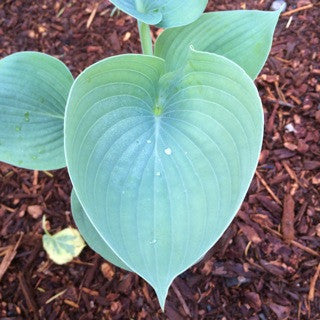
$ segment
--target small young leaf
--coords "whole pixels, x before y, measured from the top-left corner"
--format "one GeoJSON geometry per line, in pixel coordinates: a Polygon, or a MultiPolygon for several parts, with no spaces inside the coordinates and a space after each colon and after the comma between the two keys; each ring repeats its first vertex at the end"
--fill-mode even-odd
{"type": "Polygon", "coordinates": [[[13,165],[29,169],[48,170],[58,169],[65,166],[65,161],[63,143],[63,125],[64,111],[68,94],[74,79],[70,72],[62,62],[46,54],[35,52],[21,52],[7,56],[0,61],[0,160],[13,165]]]}
{"type": "Polygon", "coordinates": [[[147,24],[154,25],[164,28],[168,28],[186,25],[196,20],[203,12],[207,4],[208,0],[137,0],[111,0],[111,2],[126,13],[147,24]]]}
{"type": "Polygon", "coordinates": [[[226,57],[240,65],[248,74],[254,80],[261,70],[269,54],[271,47],[274,30],[279,17],[280,11],[272,12],[251,10],[240,10],[238,11],[227,11],[207,13],[202,15],[198,20],[187,26],[165,30],[158,38],[155,45],[155,55],[165,59],[166,63],[167,71],[172,71],[177,69],[185,64],[191,44],[197,50],[215,53],[226,57]]]}
{"type": "Polygon", "coordinates": [[[52,260],[57,264],[65,264],[71,261],[75,257],[79,256],[82,250],[86,246],[78,230],[70,227],[62,230],[57,233],[53,235],[49,234],[45,227],[45,216],[43,219],[43,226],[45,233],[43,236],[43,246],[49,257],[52,260]]]}

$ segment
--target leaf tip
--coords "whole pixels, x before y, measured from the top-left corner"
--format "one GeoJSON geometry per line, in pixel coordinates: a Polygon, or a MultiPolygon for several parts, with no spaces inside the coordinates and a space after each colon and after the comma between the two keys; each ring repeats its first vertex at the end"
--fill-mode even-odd
{"type": "Polygon", "coordinates": [[[160,307],[163,312],[165,311],[165,306],[166,300],[168,293],[168,292],[171,282],[168,284],[163,285],[155,287],[154,288],[154,289],[156,293],[160,307]]]}
{"type": "Polygon", "coordinates": [[[167,294],[167,293],[164,294],[156,292],[157,293],[157,297],[160,305],[160,307],[163,313],[165,310],[165,305],[167,294]]]}
{"type": "Polygon", "coordinates": [[[275,18],[276,22],[277,22],[281,14],[282,13],[283,13],[285,9],[286,9],[285,4],[282,4],[280,8],[276,10],[272,10],[270,11],[271,13],[275,18]]]}

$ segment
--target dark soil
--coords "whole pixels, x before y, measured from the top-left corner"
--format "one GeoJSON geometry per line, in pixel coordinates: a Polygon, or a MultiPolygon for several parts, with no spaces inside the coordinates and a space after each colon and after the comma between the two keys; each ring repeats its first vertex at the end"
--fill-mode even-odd
{"type": "MultiPolygon", "coordinates": [[[[139,277],[107,264],[100,257],[87,247],[77,259],[67,265],[59,266],[50,261],[43,250],[41,240],[41,215],[46,214],[53,232],[74,224],[70,212],[69,196],[71,187],[66,169],[48,173],[23,170],[0,163],[0,271],[5,272],[0,283],[0,319],[80,319],[221,319],[228,320],[305,319],[320,320],[320,314],[320,202],[320,26],[320,6],[317,0],[289,0],[287,12],[307,5],[300,11],[282,16],[278,25],[271,55],[264,69],[256,81],[263,100],[265,113],[265,139],[258,170],[241,210],[222,238],[202,261],[177,278],[169,293],[165,315],[161,312],[153,290],[139,277]],[[31,205],[38,205],[33,216],[29,213],[31,205]]],[[[75,75],[94,62],[111,55],[140,51],[135,20],[123,14],[109,16],[113,8],[108,1],[74,0],[1,0],[0,5],[0,57],[17,51],[32,50],[46,52],[63,60],[75,75]],[[92,21],[89,16],[96,6],[97,11],[92,21]]],[[[243,8],[268,10],[272,1],[211,0],[209,10],[239,9],[243,8]]]]}

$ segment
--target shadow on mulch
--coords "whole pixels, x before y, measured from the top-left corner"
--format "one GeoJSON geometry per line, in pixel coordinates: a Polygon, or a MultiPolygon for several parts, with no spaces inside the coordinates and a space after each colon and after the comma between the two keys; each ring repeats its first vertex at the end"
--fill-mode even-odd
{"type": "MultiPolygon", "coordinates": [[[[153,290],[140,278],[110,265],[87,247],[78,259],[64,266],[58,266],[49,261],[41,245],[41,215],[46,214],[53,232],[70,225],[74,225],[70,212],[69,196],[71,188],[66,169],[50,173],[27,171],[0,163],[0,256],[3,262],[6,258],[9,265],[0,283],[0,319],[176,319],[264,320],[269,319],[320,319],[320,281],[316,281],[319,268],[320,228],[320,146],[320,83],[320,27],[319,23],[320,7],[316,0],[289,0],[287,11],[310,5],[299,12],[282,16],[278,25],[271,55],[264,69],[256,81],[264,103],[265,119],[265,138],[258,169],[245,201],[236,218],[220,240],[202,261],[177,278],[168,295],[165,315],[161,312],[153,290]],[[37,204],[36,210],[28,209],[37,204]]],[[[30,50],[46,52],[59,58],[67,64],[75,76],[86,67],[102,58],[121,53],[140,52],[135,20],[123,14],[110,17],[113,6],[107,1],[2,0],[0,4],[0,57],[17,51],[30,50]],[[91,13],[96,6],[97,10],[93,20],[91,13]]],[[[244,8],[269,10],[271,1],[211,0],[209,6],[210,10],[239,9],[244,8]]]]}

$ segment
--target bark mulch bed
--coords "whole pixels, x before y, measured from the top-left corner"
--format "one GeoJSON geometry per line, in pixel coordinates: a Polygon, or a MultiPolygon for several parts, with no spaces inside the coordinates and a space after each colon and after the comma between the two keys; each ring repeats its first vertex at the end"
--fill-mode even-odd
{"type": "MultiPolygon", "coordinates": [[[[0,319],[80,319],[214,319],[229,320],[246,319],[255,320],[278,319],[320,319],[320,210],[320,41],[320,7],[317,0],[289,0],[286,14],[280,18],[271,55],[264,69],[256,81],[263,100],[265,113],[265,138],[259,166],[245,201],[236,218],[220,240],[202,261],[177,278],[171,288],[167,301],[165,315],[161,312],[153,291],[140,277],[109,265],[87,247],[77,260],[63,266],[54,265],[47,257],[42,247],[41,215],[46,214],[53,232],[70,225],[74,225],[70,211],[69,195],[71,188],[66,169],[49,173],[23,170],[0,163],[0,262],[0,319]]],[[[108,1],[72,0],[2,0],[0,4],[0,56],[3,57],[16,51],[33,50],[49,53],[63,60],[70,68],[75,76],[86,67],[102,58],[121,53],[140,51],[135,20],[121,13],[110,16],[113,7],[108,1]]],[[[239,9],[243,8],[268,10],[272,1],[211,0],[209,10],[239,9]]]]}

